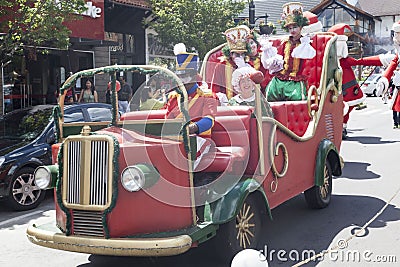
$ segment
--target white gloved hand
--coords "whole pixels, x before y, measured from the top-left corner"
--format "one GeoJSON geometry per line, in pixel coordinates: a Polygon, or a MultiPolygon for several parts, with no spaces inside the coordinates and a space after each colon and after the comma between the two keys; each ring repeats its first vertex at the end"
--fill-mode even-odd
{"type": "Polygon", "coordinates": [[[272,74],[279,71],[283,69],[284,62],[283,57],[282,55],[275,55],[275,56],[266,60],[265,61],[263,64],[264,68],[269,70],[269,73],[272,74]]]}
{"type": "Polygon", "coordinates": [[[300,40],[301,44],[293,50],[291,56],[295,58],[309,59],[314,58],[316,54],[316,50],[311,46],[312,41],[310,37],[310,36],[307,35],[300,38],[300,40]]]}
{"type": "Polygon", "coordinates": [[[387,78],[386,77],[382,77],[377,83],[376,85],[377,93],[378,96],[383,95],[384,92],[388,89],[389,83],[387,78]]]}
{"type": "Polygon", "coordinates": [[[233,60],[238,68],[245,67],[246,65],[246,64],[243,57],[241,56],[239,57],[237,57],[233,59],[233,60]]]}

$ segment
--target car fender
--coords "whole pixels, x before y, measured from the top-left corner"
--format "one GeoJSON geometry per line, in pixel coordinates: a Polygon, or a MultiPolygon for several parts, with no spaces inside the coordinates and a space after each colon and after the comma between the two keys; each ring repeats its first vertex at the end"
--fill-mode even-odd
{"type": "Polygon", "coordinates": [[[234,218],[238,213],[244,202],[247,196],[251,193],[257,193],[261,195],[264,203],[269,214],[272,219],[270,209],[266,195],[261,186],[256,180],[252,179],[247,179],[239,182],[226,194],[222,197],[216,201],[210,204],[210,208],[212,223],[217,224],[222,224],[227,222],[234,218]]]}
{"type": "Polygon", "coordinates": [[[333,175],[339,176],[342,174],[342,170],[341,161],[338,151],[335,145],[331,141],[327,139],[323,139],[319,144],[316,158],[315,177],[315,185],[322,186],[324,181],[324,176],[325,160],[328,160],[332,168],[333,175]]]}

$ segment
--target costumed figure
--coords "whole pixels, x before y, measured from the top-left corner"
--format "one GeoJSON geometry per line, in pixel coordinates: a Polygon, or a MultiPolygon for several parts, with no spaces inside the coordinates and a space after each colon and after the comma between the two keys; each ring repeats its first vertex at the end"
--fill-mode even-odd
{"type": "Polygon", "coordinates": [[[307,76],[302,75],[304,59],[310,59],[316,56],[316,50],[310,45],[311,41],[308,35],[302,37],[301,32],[303,27],[309,25],[308,19],[303,16],[303,7],[301,3],[297,2],[292,2],[283,5],[283,13],[281,22],[282,28],[289,32],[289,37],[284,39],[277,48],[273,47],[271,42],[260,43],[262,52],[261,57],[261,61],[264,67],[274,76],[267,86],[266,91],[267,101],[274,101],[301,100],[306,99],[307,81],[307,76]]]}
{"type": "MultiPolygon", "coordinates": [[[[388,90],[389,86],[389,82],[398,66],[400,62],[399,60],[400,46],[400,21],[397,22],[392,25],[392,31],[394,32],[393,41],[396,52],[395,56],[383,74],[381,79],[378,81],[377,85],[378,91],[378,95],[384,94],[388,90]]],[[[398,91],[398,86],[395,86],[392,97],[392,101],[390,106],[393,112],[400,112],[400,97],[398,91]]],[[[398,122],[394,121],[394,127],[397,128],[399,127],[399,122],[398,122]]],[[[392,82],[396,85],[395,80],[397,83],[397,73],[392,82]]]]}
{"type": "MultiPolygon", "coordinates": [[[[260,84],[263,80],[264,77],[261,71],[258,71],[251,67],[246,66],[235,70],[232,75],[232,85],[234,90],[237,94],[229,100],[228,105],[232,106],[243,105],[251,106],[255,107],[255,103],[256,97],[255,90],[260,90],[260,87],[255,84],[260,84]]],[[[262,94],[260,94],[261,100],[261,108],[262,116],[267,116],[273,118],[273,113],[271,107],[262,94]]]]}
{"type": "MultiPolygon", "coordinates": [[[[265,95],[265,91],[264,90],[271,79],[272,78],[269,74],[268,72],[261,63],[261,47],[259,41],[264,39],[264,43],[267,38],[268,38],[269,34],[265,34],[259,35],[256,31],[252,30],[248,38],[248,44],[250,48],[250,51],[245,59],[246,63],[258,71],[261,71],[264,77],[260,84],[261,88],[261,92],[265,95]]],[[[275,27],[267,25],[269,30],[272,34],[272,32],[274,28],[275,27]]]]}
{"type": "Polygon", "coordinates": [[[394,125],[393,128],[396,129],[400,129],[400,107],[399,103],[400,101],[400,97],[398,92],[400,89],[400,71],[396,70],[398,71],[394,71],[394,75],[392,79],[394,87],[393,90],[393,95],[391,105],[393,116],[393,121],[394,125]]]}
{"type": "Polygon", "coordinates": [[[210,56],[208,64],[211,67],[207,67],[208,71],[212,71],[212,73],[205,76],[211,76],[210,87],[212,91],[221,99],[221,94],[225,94],[228,100],[233,96],[233,93],[231,83],[232,73],[235,69],[250,65],[245,62],[246,57],[250,52],[250,47],[247,39],[250,37],[250,29],[244,25],[240,25],[240,26],[228,29],[224,34],[228,43],[223,48],[210,56]]]}
{"type": "Polygon", "coordinates": [[[354,107],[363,102],[366,98],[359,86],[352,67],[357,65],[368,66],[387,66],[394,55],[385,54],[357,59],[348,56],[348,48],[347,44],[348,36],[353,32],[350,26],[344,23],[333,25],[328,31],[338,34],[336,45],[337,45],[337,55],[339,59],[339,62],[343,72],[342,77],[342,86],[343,98],[345,106],[344,111],[342,139],[347,139],[347,125],[350,113],[354,108],[354,107]]]}
{"type": "MultiPolygon", "coordinates": [[[[218,102],[213,95],[211,91],[200,88],[197,70],[198,68],[198,55],[195,53],[188,53],[184,44],[180,43],[174,46],[174,52],[176,56],[176,73],[184,85],[187,92],[190,121],[189,126],[189,135],[196,135],[197,151],[196,159],[194,162],[194,168],[195,170],[201,160],[202,156],[210,150],[211,144],[209,140],[211,136],[211,130],[214,124],[214,119],[217,109],[218,102]]],[[[183,115],[179,109],[179,106],[181,95],[175,92],[171,92],[168,97],[166,118],[181,118],[183,115]]],[[[200,85],[205,87],[205,84],[200,85]]]]}

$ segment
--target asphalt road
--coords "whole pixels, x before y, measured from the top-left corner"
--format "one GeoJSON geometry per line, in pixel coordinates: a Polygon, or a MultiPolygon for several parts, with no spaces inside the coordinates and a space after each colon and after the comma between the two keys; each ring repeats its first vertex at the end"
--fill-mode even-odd
{"type": "MultiPolygon", "coordinates": [[[[333,196],[329,207],[321,210],[312,210],[307,207],[302,195],[296,197],[273,210],[273,221],[269,222],[263,234],[263,243],[260,247],[269,261],[269,266],[290,266],[297,263],[303,266],[400,266],[400,164],[399,160],[400,142],[400,129],[392,129],[391,111],[377,98],[367,98],[367,109],[353,111],[348,126],[349,138],[342,143],[341,154],[345,162],[343,176],[334,178],[333,196]],[[317,259],[302,265],[306,261],[313,255],[318,255],[317,259]]],[[[212,261],[206,248],[198,248],[178,257],[151,258],[104,257],[53,250],[33,245],[27,240],[25,233],[27,226],[33,223],[41,223],[53,220],[55,214],[50,193],[45,202],[34,211],[19,213],[6,211],[0,204],[0,266],[39,266],[43,267],[52,266],[143,266],[171,267],[188,266],[219,266],[212,261]]]]}

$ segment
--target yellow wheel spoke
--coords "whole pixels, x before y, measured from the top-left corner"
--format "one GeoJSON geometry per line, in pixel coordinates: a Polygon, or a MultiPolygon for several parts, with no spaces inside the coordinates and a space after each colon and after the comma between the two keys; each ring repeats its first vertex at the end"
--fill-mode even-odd
{"type": "Polygon", "coordinates": [[[251,213],[249,217],[244,220],[243,222],[248,223],[248,222],[254,215],[254,213],[251,213]]]}
{"type": "MultiPolygon", "coordinates": [[[[248,237],[248,235],[244,234],[244,236],[246,240],[248,245],[250,245],[250,241],[248,237]]],[[[246,241],[245,244],[244,248],[246,248],[246,241]]]]}
{"type": "Polygon", "coordinates": [[[245,232],[247,233],[252,237],[254,237],[254,235],[250,230],[246,229],[245,232]]]}

